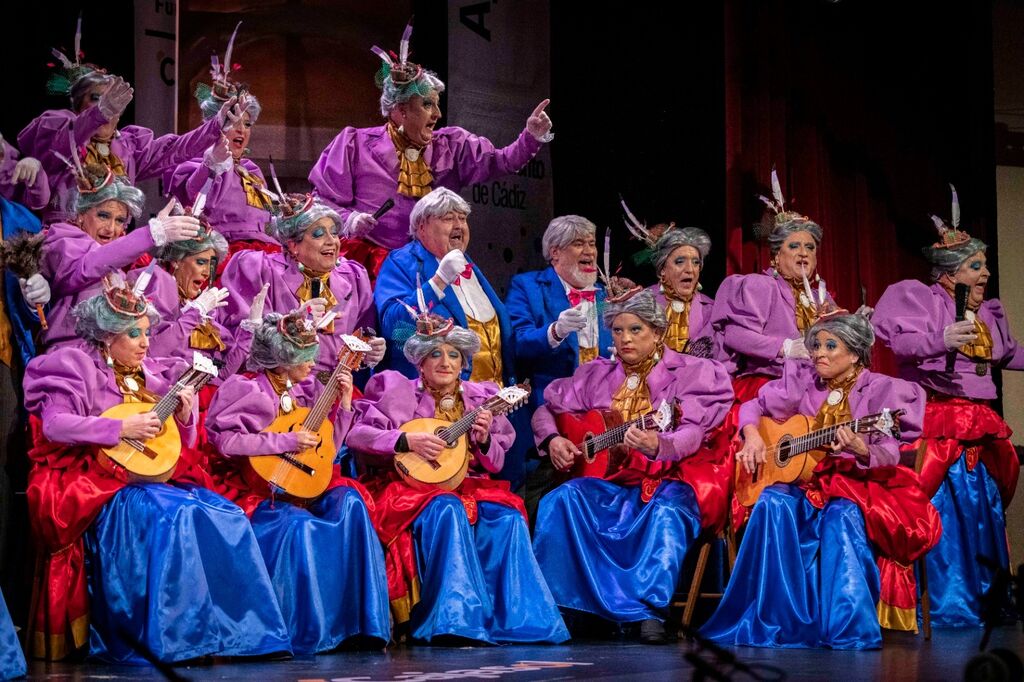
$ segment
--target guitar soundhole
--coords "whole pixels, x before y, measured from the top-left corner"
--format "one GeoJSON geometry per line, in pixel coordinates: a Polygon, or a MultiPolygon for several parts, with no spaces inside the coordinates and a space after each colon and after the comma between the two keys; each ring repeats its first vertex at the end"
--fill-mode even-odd
{"type": "Polygon", "coordinates": [[[778,442],[777,461],[781,464],[786,463],[790,457],[791,447],[791,439],[789,436],[785,436],[778,442]]]}

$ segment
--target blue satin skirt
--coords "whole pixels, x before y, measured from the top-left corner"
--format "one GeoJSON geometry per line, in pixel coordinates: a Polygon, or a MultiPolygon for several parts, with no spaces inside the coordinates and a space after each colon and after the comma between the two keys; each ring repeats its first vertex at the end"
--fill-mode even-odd
{"type": "Polygon", "coordinates": [[[410,625],[412,638],[425,641],[444,635],[455,636],[492,644],[541,642],[558,643],[569,639],[569,634],[533,555],[526,523],[517,510],[496,503],[478,502],[478,522],[471,527],[461,500],[453,495],[440,495],[429,502],[414,522],[412,528],[420,586],[420,600],[411,610],[410,625]]]}
{"type": "Polygon", "coordinates": [[[581,478],[568,481],[541,499],[535,526],[534,551],[558,606],[591,613],[610,621],[621,623],[653,619],[665,620],[668,606],[677,585],[687,551],[700,532],[700,514],[693,488],[679,481],[662,481],[649,503],[642,503],[640,488],[624,487],[596,478],[581,478]]]}
{"type": "Polygon", "coordinates": [[[389,640],[391,629],[386,574],[382,549],[362,498],[353,488],[341,486],[327,492],[306,509],[280,500],[261,502],[250,519],[291,637],[291,648],[295,654],[310,654],[331,650],[348,638],[359,635],[378,639],[382,649],[389,640]]]}
{"type": "Polygon", "coordinates": [[[745,531],[731,578],[718,608],[700,633],[722,644],[785,648],[880,649],[882,641],[876,608],[880,593],[880,579],[860,509],[853,502],[842,499],[831,500],[822,511],[811,505],[800,488],[789,485],[773,485],[764,491],[755,505],[745,531]]]}
{"type": "Polygon", "coordinates": [[[25,676],[27,672],[27,668],[21,645],[18,639],[8,610],[2,594],[0,592],[0,680],[7,680],[25,676]]]}
{"type": "Polygon", "coordinates": [[[136,650],[142,646],[162,662],[177,662],[206,655],[247,656],[290,651],[290,639],[252,528],[241,509],[216,493],[200,487],[159,484],[135,484],[122,489],[105,506],[85,536],[91,610],[90,655],[112,662],[138,664],[147,662],[136,650]]]}
{"type": "Polygon", "coordinates": [[[981,462],[969,473],[962,455],[949,469],[946,477],[932,499],[942,521],[942,539],[926,556],[932,625],[942,627],[968,627],[981,625],[980,610],[982,597],[992,584],[994,571],[977,563],[976,555],[986,556],[999,566],[1007,567],[1009,562],[1004,513],[1001,498],[995,481],[981,462]]]}

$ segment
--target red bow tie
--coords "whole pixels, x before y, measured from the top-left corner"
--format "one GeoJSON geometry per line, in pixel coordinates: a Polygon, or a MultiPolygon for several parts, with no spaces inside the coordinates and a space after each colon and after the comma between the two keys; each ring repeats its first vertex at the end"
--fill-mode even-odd
{"type": "Polygon", "coordinates": [[[595,290],[582,291],[575,289],[570,289],[567,295],[570,306],[574,307],[584,300],[591,302],[595,302],[595,290]]]}
{"type": "Polygon", "coordinates": [[[473,269],[473,265],[471,263],[467,263],[467,264],[461,275],[454,280],[453,285],[457,286],[460,285],[462,278],[471,279],[473,269]]]}

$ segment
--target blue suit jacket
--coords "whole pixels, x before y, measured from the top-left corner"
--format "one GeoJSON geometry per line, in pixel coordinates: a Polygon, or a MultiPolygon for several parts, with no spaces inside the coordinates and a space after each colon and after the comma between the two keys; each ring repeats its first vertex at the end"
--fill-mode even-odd
{"type": "MultiPolygon", "coordinates": [[[[571,376],[578,366],[579,352],[578,333],[571,333],[557,348],[550,348],[546,331],[562,311],[570,308],[563,284],[552,266],[542,270],[517,274],[512,278],[506,300],[516,345],[517,373],[520,379],[530,378],[533,389],[530,400],[530,413],[543,403],[543,391],[553,379],[571,376]]],[[[611,334],[599,319],[598,326],[599,330],[598,347],[601,356],[610,358],[611,334]]],[[[598,283],[596,297],[598,316],[604,307],[605,295],[604,287],[598,283]]]]}
{"type": "MultiPolygon", "coordinates": [[[[5,294],[5,302],[8,316],[12,324],[16,344],[24,367],[35,354],[33,332],[39,328],[39,319],[35,310],[30,308],[23,298],[17,276],[6,270],[4,274],[5,294]]],[[[23,205],[0,198],[0,219],[3,225],[3,240],[10,239],[20,232],[37,233],[41,230],[41,224],[38,218],[23,205]]]]}
{"type": "MultiPolygon", "coordinates": [[[[439,299],[429,281],[437,271],[438,259],[424,248],[419,241],[414,241],[404,247],[391,251],[383,263],[375,284],[374,297],[382,330],[380,335],[388,341],[388,351],[381,367],[396,370],[411,378],[418,378],[418,371],[404,357],[402,346],[409,336],[413,321],[402,303],[416,307],[416,274],[419,273],[424,299],[434,313],[453,318],[458,326],[467,327],[467,318],[451,286],[446,287],[444,299],[439,299]]],[[[503,370],[505,384],[514,383],[515,354],[510,321],[504,305],[480,270],[474,267],[473,276],[477,278],[496,312],[500,324],[503,370]]],[[[462,378],[468,380],[472,369],[472,359],[469,368],[463,371],[462,378]]],[[[467,254],[467,262],[473,262],[467,254]]]]}

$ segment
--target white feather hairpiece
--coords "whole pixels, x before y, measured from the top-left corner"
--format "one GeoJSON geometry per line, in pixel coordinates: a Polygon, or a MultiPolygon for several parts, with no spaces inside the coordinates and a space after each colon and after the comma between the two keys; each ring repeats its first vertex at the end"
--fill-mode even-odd
{"type": "Polygon", "coordinates": [[[957,191],[954,185],[950,183],[952,208],[951,206],[951,215],[952,225],[954,229],[958,228],[960,224],[961,214],[957,191]]]}

